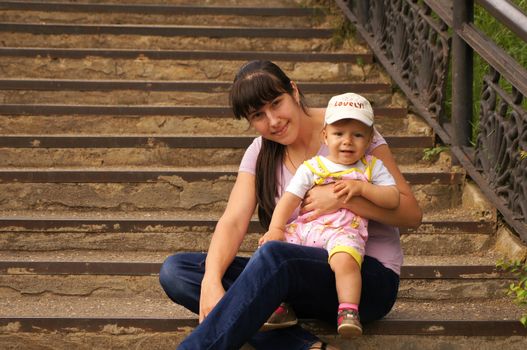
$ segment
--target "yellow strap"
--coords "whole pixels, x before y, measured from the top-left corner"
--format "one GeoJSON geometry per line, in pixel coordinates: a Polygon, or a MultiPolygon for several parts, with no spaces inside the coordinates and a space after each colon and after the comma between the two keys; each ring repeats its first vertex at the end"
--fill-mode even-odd
{"type": "MultiPolygon", "coordinates": [[[[372,182],[372,175],[373,169],[377,160],[377,158],[373,156],[371,157],[371,161],[369,164],[365,163],[367,165],[365,173],[368,180],[368,182],[372,182]]],[[[367,162],[366,161],[363,157],[363,162],[367,162]]]]}
{"type": "Polygon", "coordinates": [[[321,171],[312,166],[308,161],[304,161],[304,163],[313,173],[319,177],[319,178],[315,180],[315,185],[323,184],[326,178],[331,177],[338,179],[345,175],[353,172],[357,172],[365,174],[369,182],[371,182],[372,176],[372,171],[377,158],[372,156],[369,164],[364,156],[360,160],[366,165],[366,169],[364,171],[360,169],[356,168],[352,168],[337,172],[331,173],[322,161],[319,156],[316,156],[315,159],[321,171]]]}

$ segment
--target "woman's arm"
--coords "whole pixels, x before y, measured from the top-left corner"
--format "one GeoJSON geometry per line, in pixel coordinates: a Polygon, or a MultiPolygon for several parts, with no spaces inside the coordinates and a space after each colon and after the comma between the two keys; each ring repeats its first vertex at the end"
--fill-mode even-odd
{"type": "Polygon", "coordinates": [[[246,233],[251,218],[256,207],[255,176],[251,174],[243,172],[239,172],[235,183],[232,190],[225,210],[217,224],[209,247],[206,260],[205,273],[202,281],[202,285],[200,301],[200,313],[199,318],[200,322],[204,319],[221,298],[225,292],[221,281],[226,270],[233,260],[236,255],[246,233]]]}
{"type": "Polygon", "coordinates": [[[408,184],[401,173],[389,148],[387,145],[380,145],[373,150],[372,155],[380,159],[391,174],[395,180],[397,188],[400,194],[400,201],[399,206],[395,209],[385,209],[377,206],[362,197],[354,197],[347,203],[339,200],[333,191],[332,186],[316,186],[308,192],[304,200],[303,212],[313,211],[312,218],[315,218],[326,213],[333,212],[341,208],[346,208],[361,216],[389,225],[401,227],[416,227],[420,225],[422,218],[422,212],[408,184]]]}

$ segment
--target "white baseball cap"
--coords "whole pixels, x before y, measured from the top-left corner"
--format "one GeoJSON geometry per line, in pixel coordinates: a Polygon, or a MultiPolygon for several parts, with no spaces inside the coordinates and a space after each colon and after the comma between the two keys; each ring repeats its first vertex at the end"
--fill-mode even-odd
{"type": "Polygon", "coordinates": [[[335,96],[334,96],[329,100],[325,115],[325,124],[332,124],[340,120],[347,119],[354,119],[360,121],[368,126],[372,126],[374,122],[374,114],[370,102],[362,96],[354,93],[347,93],[335,96]]]}

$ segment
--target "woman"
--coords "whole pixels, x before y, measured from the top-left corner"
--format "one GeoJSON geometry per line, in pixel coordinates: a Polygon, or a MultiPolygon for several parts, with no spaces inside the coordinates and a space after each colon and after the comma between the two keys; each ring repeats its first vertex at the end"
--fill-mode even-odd
{"type": "MultiPolygon", "coordinates": [[[[231,92],[231,103],[236,119],[245,118],[260,135],[246,151],[226,208],[216,227],[207,254],[195,253],[180,253],[167,258],[160,271],[160,282],[168,296],[174,301],[199,314],[200,325],[180,345],[180,349],[235,349],[248,342],[258,349],[321,349],[327,347],[317,337],[298,326],[266,332],[256,332],[282,301],[288,302],[300,318],[318,318],[334,324],[338,302],[333,271],[327,262],[328,256],[325,250],[275,241],[269,242],[256,251],[250,260],[236,256],[257,204],[260,223],[267,228],[276,202],[298,167],[304,161],[318,154],[327,155],[327,149],[322,143],[324,109],[307,107],[298,88],[279,67],[269,61],[252,61],[242,67],[235,78],[231,92]]],[[[370,220],[369,237],[362,269],[363,284],[361,298],[360,318],[365,323],[382,318],[389,312],[396,299],[402,255],[398,231],[394,226],[419,226],[422,215],[416,200],[398,168],[391,153],[382,136],[377,133],[367,153],[382,160],[394,178],[400,193],[400,206],[393,210],[379,208],[363,198],[357,196],[345,204],[338,200],[329,186],[316,186],[306,195],[302,210],[316,217],[345,207],[370,220]]]]}

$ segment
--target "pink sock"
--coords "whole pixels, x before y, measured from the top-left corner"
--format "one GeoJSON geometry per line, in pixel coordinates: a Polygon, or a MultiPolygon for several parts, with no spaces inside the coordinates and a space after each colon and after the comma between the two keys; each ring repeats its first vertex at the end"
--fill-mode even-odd
{"type": "Polygon", "coordinates": [[[340,303],[338,309],[339,312],[343,310],[350,309],[352,309],[358,312],[359,308],[359,306],[358,304],[346,303],[340,303]]]}

